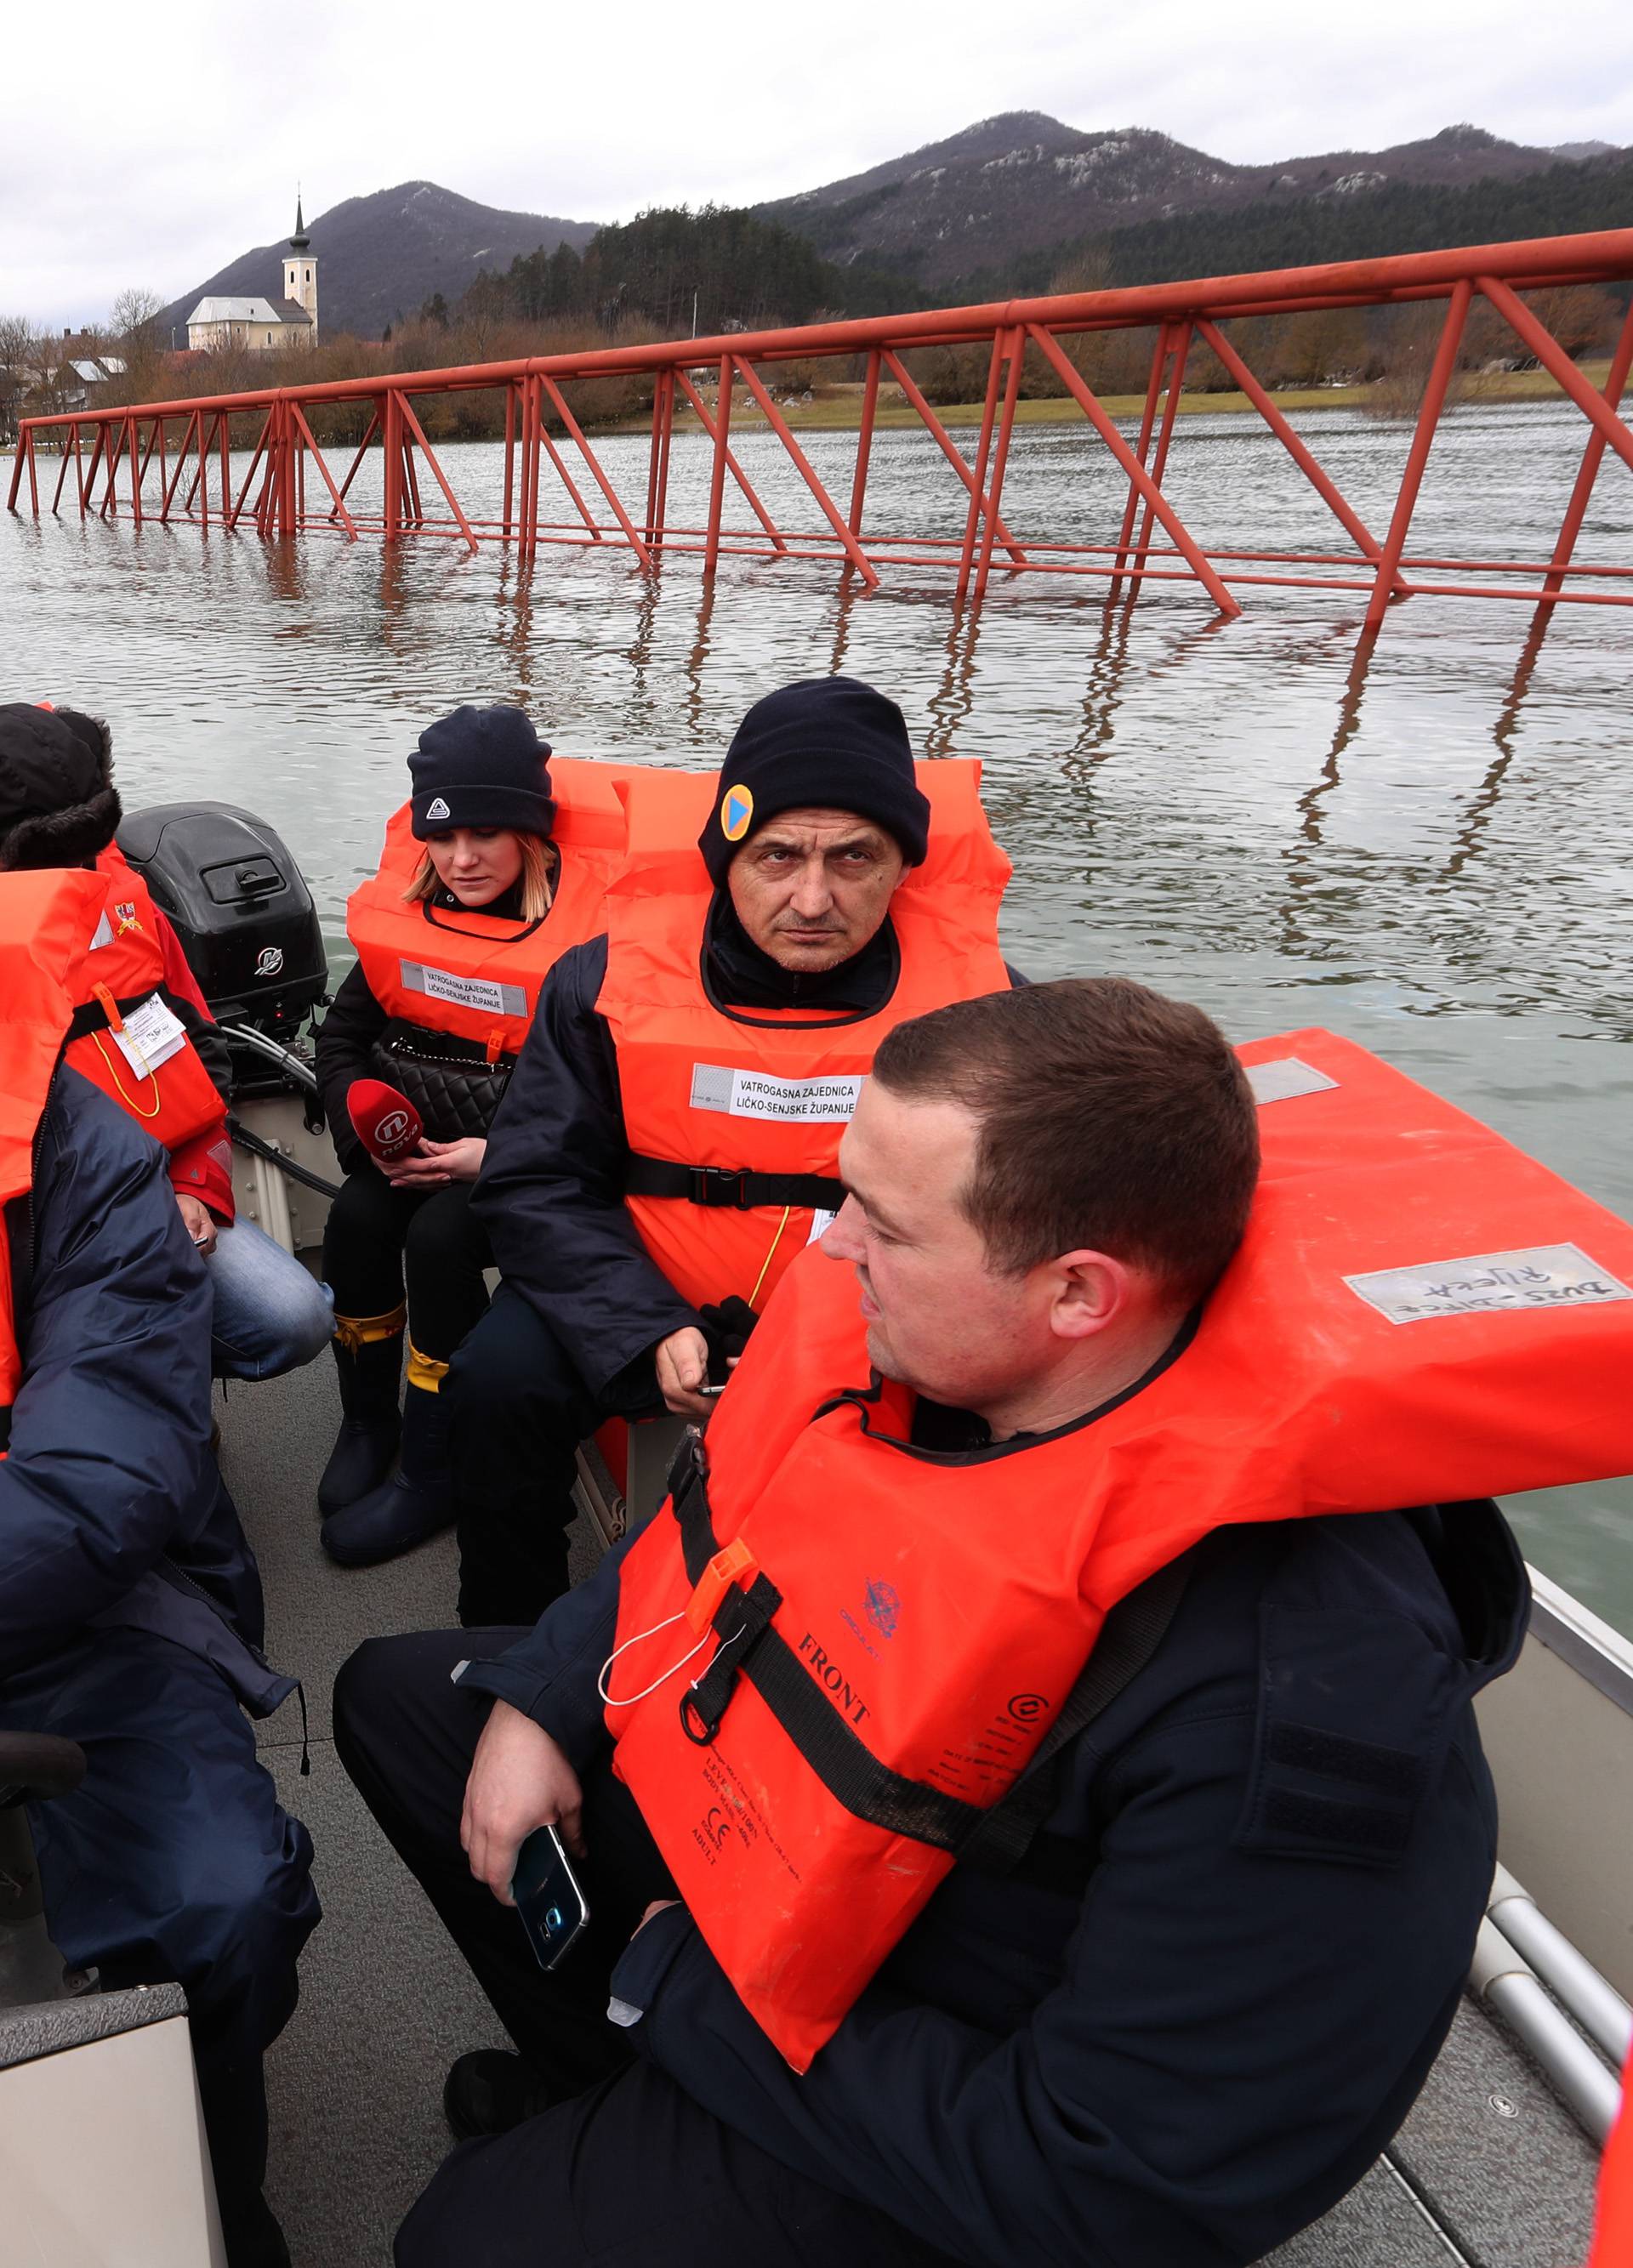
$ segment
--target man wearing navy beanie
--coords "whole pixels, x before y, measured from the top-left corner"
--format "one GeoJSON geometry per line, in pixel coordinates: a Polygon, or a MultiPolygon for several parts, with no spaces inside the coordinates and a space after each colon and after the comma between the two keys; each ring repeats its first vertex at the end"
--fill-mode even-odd
{"type": "Polygon", "coordinates": [[[837,677],[798,681],[761,699],[747,712],[734,736],[720,776],[713,809],[698,843],[716,888],[723,884],[736,851],[762,825],[790,810],[826,806],[868,818],[890,832],[908,866],[922,865],[927,853],[930,805],[916,784],[912,746],[899,706],[859,680],[837,677]]]}
{"type": "Polygon", "coordinates": [[[1008,868],[987,831],[972,763],[916,767],[907,726],[898,703],[858,680],[838,677],[786,685],[747,711],[714,781],[661,769],[638,773],[628,789],[629,869],[608,899],[608,933],[566,952],[550,972],[490,1138],[475,1205],[504,1285],[449,1368],[453,1465],[461,1480],[461,1621],[468,1625],[528,1622],[565,1587],[575,1447],[610,1415],[708,1410],[698,1389],[724,1365],[790,1263],[841,1202],[837,1148],[879,1037],[903,1017],[1008,982],[996,942],[997,902],[1008,868]]]}

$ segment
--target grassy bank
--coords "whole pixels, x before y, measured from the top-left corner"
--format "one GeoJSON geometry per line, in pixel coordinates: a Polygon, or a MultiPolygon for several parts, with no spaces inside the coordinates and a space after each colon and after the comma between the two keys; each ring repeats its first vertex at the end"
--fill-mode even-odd
{"type": "MultiPolygon", "coordinates": [[[[780,405],[789,426],[796,431],[859,431],[864,387],[858,382],[819,387],[810,401],[780,405]]],[[[1541,400],[1559,397],[1562,390],[1544,371],[1482,373],[1465,397],[1482,402],[1541,400]]],[[[1377,389],[1363,385],[1282,390],[1273,394],[1276,406],[1283,411],[1367,407],[1377,389]]],[[[1028,426],[1081,423],[1083,415],[1074,400],[1063,398],[1019,401],[1016,423],[1028,426]]],[[[1179,409],[1181,416],[1251,411],[1253,406],[1244,393],[1182,393],[1179,409]]],[[[882,385],[876,421],[878,431],[917,427],[921,421],[897,387],[882,385]]],[[[732,431],[766,429],[768,421],[750,396],[739,387],[732,395],[732,431]]],[[[979,425],[984,408],[980,401],[937,406],[936,415],[949,429],[979,425]]],[[[1144,407],[1142,394],[1101,396],[1105,409],[1115,418],[1139,418],[1144,407]]],[[[1602,387],[1608,368],[1607,359],[1585,360],[1579,367],[1592,384],[1602,387]]],[[[689,408],[676,416],[676,431],[702,431],[701,422],[689,408]]],[[[647,431],[645,420],[624,422],[610,430],[632,432],[647,431]]]]}

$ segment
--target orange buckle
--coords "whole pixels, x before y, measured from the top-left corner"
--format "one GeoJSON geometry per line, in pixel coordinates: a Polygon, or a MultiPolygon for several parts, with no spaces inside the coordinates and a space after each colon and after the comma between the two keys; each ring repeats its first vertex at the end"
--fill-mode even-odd
{"type": "Polygon", "coordinates": [[[707,1634],[724,1594],[739,1578],[750,1579],[758,1572],[757,1564],[749,1546],[739,1537],[718,1552],[708,1563],[683,1610],[689,1624],[700,1637],[707,1634]]]}
{"type": "Polygon", "coordinates": [[[123,1020],[111,991],[105,983],[98,983],[92,986],[93,996],[103,1008],[108,1028],[115,1034],[123,1029],[123,1020]]]}

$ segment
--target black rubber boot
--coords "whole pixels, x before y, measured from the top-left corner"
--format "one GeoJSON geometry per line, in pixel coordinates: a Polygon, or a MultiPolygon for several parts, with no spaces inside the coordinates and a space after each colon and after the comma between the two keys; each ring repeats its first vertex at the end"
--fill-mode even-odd
{"type": "Polygon", "coordinates": [[[325,1520],[320,1535],[323,1549],[336,1563],[351,1568],[388,1562],[454,1523],[457,1507],[447,1449],[448,1413],[446,1395],[410,1382],[405,1389],[400,1470],[366,1496],[325,1520]]]}
{"type": "Polygon", "coordinates": [[[403,1334],[400,1329],[383,1338],[366,1342],[353,1351],[337,1337],[331,1342],[339,1378],[343,1421],[317,1490],[319,1511],[327,1515],[339,1511],[372,1491],[389,1471],[403,1425],[397,1404],[403,1334]]]}

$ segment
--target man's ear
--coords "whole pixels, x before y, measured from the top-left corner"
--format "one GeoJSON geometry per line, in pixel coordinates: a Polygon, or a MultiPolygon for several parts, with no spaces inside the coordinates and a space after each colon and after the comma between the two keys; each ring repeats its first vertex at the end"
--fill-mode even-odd
{"type": "Polygon", "coordinates": [[[1127,1263],[1102,1252],[1080,1248],[1047,1263],[1053,1284],[1049,1321],[1055,1336],[1069,1339],[1089,1338],[1100,1333],[1128,1308],[1133,1282],[1127,1263]]]}

